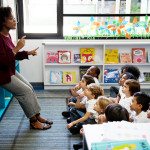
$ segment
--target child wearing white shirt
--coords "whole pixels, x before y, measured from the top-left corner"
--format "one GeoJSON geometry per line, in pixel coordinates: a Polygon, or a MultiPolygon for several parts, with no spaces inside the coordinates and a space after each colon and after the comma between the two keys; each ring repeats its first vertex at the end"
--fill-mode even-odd
{"type": "Polygon", "coordinates": [[[133,99],[130,106],[131,110],[135,111],[133,113],[132,111],[131,119],[133,119],[133,122],[136,123],[145,123],[150,122],[150,119],[148,118],[147,117],[147,113],[146,111],[148,110],[150,101],[150,95],[146,94],[148,93],[142,92],[137,92],[133,95],[133,99]]]}

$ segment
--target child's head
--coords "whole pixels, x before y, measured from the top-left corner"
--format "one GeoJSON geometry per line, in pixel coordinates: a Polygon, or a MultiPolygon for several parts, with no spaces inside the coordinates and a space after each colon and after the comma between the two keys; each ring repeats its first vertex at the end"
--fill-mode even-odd
{"type": "Polygon", "coordinates": [[[130,72],[126,72],[122,74],[120,78],[119,83],[122,87],[124,83],[127,79],[132,79],[137,80],[135,76],[131,73],[130,72]]]}
{"type": "Polygon", "coordinates": [[[129,114],[126,108],[122,107],[120,104],[116,104],[112,103],[114,104],[110,104],[106,107],[105,112],[105,114],[107,121],[111,121],[109,122],[116,121],[123,121],[121,120],[129,121],[129,114]]]}
{"type": "Polygon", "coordinates": [[[139,82],[133,79],[129,79],[125,81],[123,87],[122,91],[125,95],[132,96],[134,96],[132,95],[136,92],[140,92],[140,86],[139,82]]]}
{"type": "Polygon", "coordinates": [[[126,72],[130,72],[131,73],[138,79],[140,75],[140,71],[139,70],[136,66],[132,65],[126,65],[128,64],[124,65],[121,69],[121,74],[126,72]]]}
{"type": "Polygon", "coordinates": [[[93,76],[91,77],[96,77],[98,79],[100,73],[100,69],[96,66],[92,66],[87,70],[86,74],[89,75],[93,76]]]}
{"type": "Polygon", "coordinates": [[[99,96],[101,97],[98,97],[97,101],[94,106],[94,110],[98,112],[99,114],[103,114],[105,111],[105,107],[106,109],[107,105],[112,104],[112,100],[111,102],[107,97],[103,96],[99,96]]]}
{"type": "Polygon", "coordinates": [[[92,76],[88,75],[83,75],[82,79],[79,83],[81,88],[84,89],[88,86],[86,85],[92,84],[90,83],[95,83],[95,81],[92,76]]]}
{"type": "Polygon", "coordinates": [[[142,92],[136,92],[135,94],[134,92],[133,99],[130,106],[131,110],[133,110],[137,112],[138,111],[145,111],[146,112],[148,110],[150,101],[150,95],[146,94],[148,93],[142,92]]]}
{"type": "Polygon", "coordinates": [[[88,99],[97,99],[99,95],[100,96],[104,95],[104,92],[102,88],[98,85],[94,83],[93,83],[89,85],[88,85],[86,89],[84,91],[85,97],[86,95],[88,99]]]}

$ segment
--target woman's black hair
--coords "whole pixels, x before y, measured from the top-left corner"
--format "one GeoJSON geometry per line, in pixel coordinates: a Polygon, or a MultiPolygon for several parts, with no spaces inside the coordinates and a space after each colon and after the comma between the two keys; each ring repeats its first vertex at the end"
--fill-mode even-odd
{"type": "Polygon", "coordinates": [[[12,12],[12,11],[11,7],[0,7],[0,31],[1,31],[3,27],[3,23],[5,22],[5,19],[10,17],[12,12]]]}

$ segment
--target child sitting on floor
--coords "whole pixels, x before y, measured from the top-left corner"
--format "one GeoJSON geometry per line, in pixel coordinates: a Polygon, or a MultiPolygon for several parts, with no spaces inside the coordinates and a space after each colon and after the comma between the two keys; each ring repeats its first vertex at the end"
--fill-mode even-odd
{"type": "Polygon", "coordinates": [[[133,110],[131,117],[132,120],[133,118],[133,122],[136,123],[143,123],[150,122],[150,119],[148,118],[147,117],[147,113],[146,111],[148,110],[150,101],[150,95],[149,95],[144,92],[136,92],[135,94],[134,92],[133,99],[130,106],[131,110],[133,110]]]}
{"type": "MultiPolygon", "coordinates": [[[[85,105],[86,107],[86,111],[85,115],[81,118],[77,120],[76,119],[74,115],[71,115],[71,120],[73,120],[72,122],[67,125],[65,129],[69,129],[72,134],[74,134],[79,133],[80,129],[81,129],[83,124],[94,124],[98,122],[97,117],[98,119],[98,114],[95,110],[94,112],[94,104],[95,104],[97,100],[95,99],[99,98],[97,97],[103,95],[104,92],[102,88],[96,84],[90,84],[90,86],[89,84],[85,90],[84,89],[84,94],[87,98],[85,105]]],[[[77,103],[79,103],[81,99],[80,95],[79,98],[77,101],[77,103]]]]}

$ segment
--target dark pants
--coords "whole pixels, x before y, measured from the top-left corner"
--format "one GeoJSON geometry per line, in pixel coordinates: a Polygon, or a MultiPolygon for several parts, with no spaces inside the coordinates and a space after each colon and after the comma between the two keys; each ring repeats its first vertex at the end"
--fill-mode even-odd
{"type": "Polygon", "coordinates": [[[119,92],[119,88],[112,86],[110,88],[110,97],[116,98],[119,92]]]}

